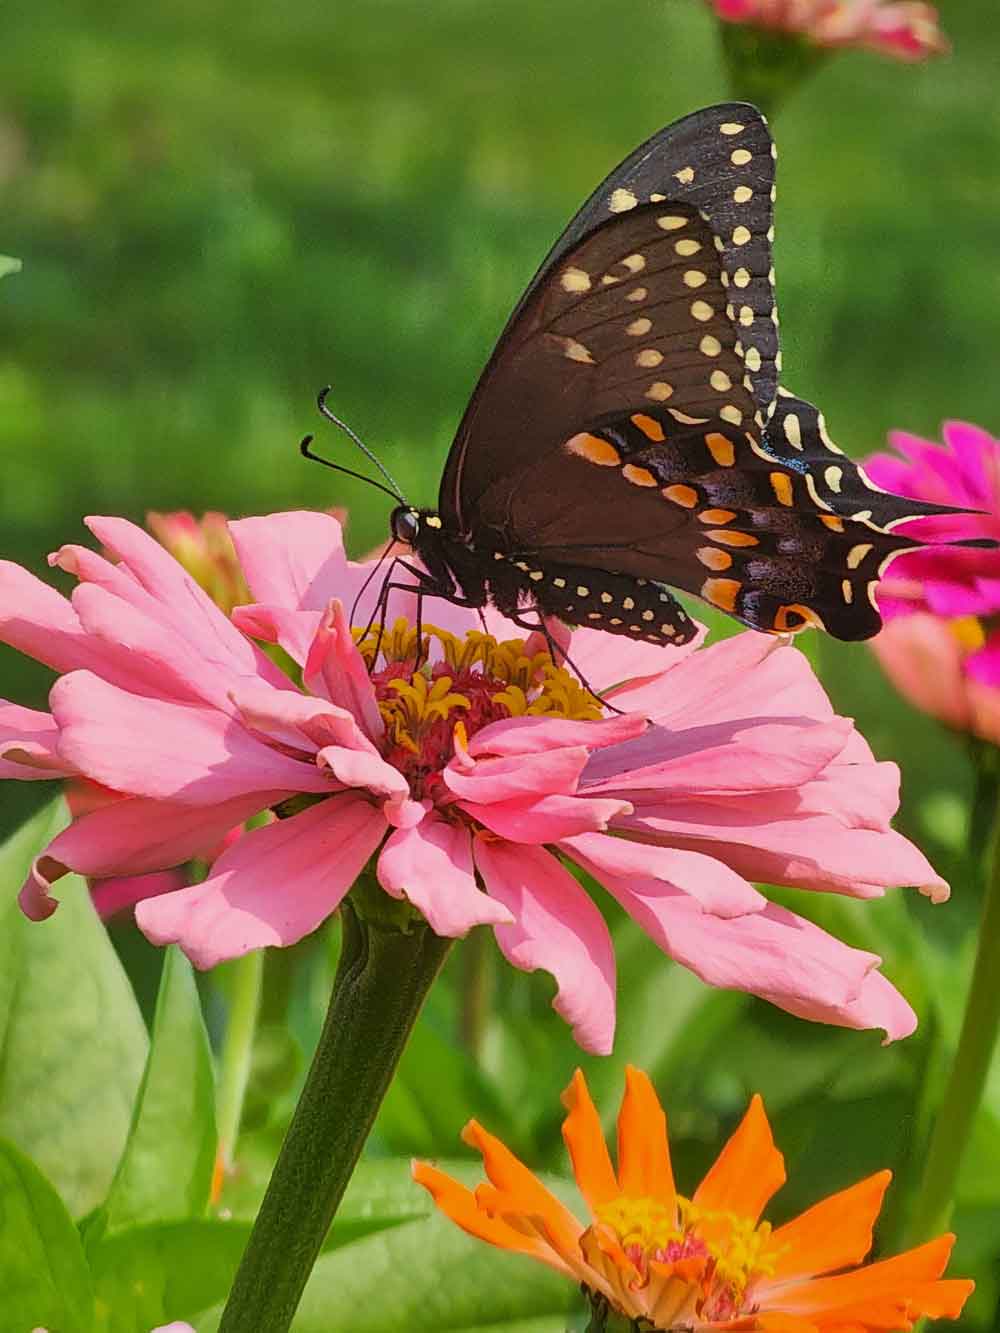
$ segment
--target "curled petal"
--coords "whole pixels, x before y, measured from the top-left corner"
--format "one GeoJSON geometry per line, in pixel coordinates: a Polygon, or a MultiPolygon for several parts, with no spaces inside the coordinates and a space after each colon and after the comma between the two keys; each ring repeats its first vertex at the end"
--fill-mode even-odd
{"type": "Polygon", "coordinates": [[[706,911],[720,917],[740,916],[766,907],[767,899],[721,861],[705,854],[636,842],[599,833],[585,833],[561,840],[560,846],[569,856],[607,887],[609,879],[617,879],[622,896],[657,899],[666,891],[671,897],[678,892],[688,895],[706,911]]]}
{"type": "Polygon", "coordinates": [[[514,757],[481,759],[470,769],[464,761],[446,766],[442,774],[445,783],[456,797],[474,802],[491,803],[540,797],[550,794],[572,795],[576,790],[579,778],[588,760],[589,752],[584,746],[553,749],[514,757]]]}
{"type": "Polygon", "coordinates": [[[51,896],[51,884],[70,871],[95,879],[123,875],[141,875],[174,867],[196,856],[204,855],[224,838],[231,829],[281,798],[284,792],[258,793],[205,807],[174,804],[135,797],[117,799],[82,816],[57,835],[35,861],[19,897],[20,908],[31,920],[45,920],[59,905],[51,896]]]}
{"type": "Polygon", "coordinates": [[[373,685],[364,661],[355,644],[343,605],[339,599],[334,599],[316,631],[303,671],[304,684],[312,692],[326,698],[355,716],[372,740],[381,737],[384,729],[373,685]]]}
{"type": "Polygon", "coordinates": [[[647,727],[646,718],[636,712],[592,721],[582,721],[565,718],[531,715],[499,720],[484,727],[471,738],[468,751],[474,758],[489,754],[499,756],[533,755],[541,751],[564,747],[584,746],[591,750],[617,745],[641,734],[647,727]]]}
{"type": "Polygon", "coordinates": [[[480,891],[476,884],[469,831],[461,825],[451,824],[435,816],[429,816],[414,828],[396,829],[387,840],[379,856],[378,877],[382,887],[396,898],[406,898],[422,913],[436,934],[452,938],[465,936],[474,926],[511,923],[513,918],[510,911],[501,903],[480,891]]]}
{"type": "Polygon", "coordinates": [[[0,700],[0,779],[39,780],[74,774],[75,769],[57,753],[58,727],[53,718],[47,713],[0,700]]]}
{"type": "Polygon", "coordinates": [[[540,847],[516,846],[479,836],[474,843],[475,861],[491,896],[503,903],[513,915],[514,924],[495,927],[498,944],[510,962],[528,972],[541,967],[554,975],[559,990],[552,1006],[571,1024],[576,1040],[585,1050],[606,1055],[613,1042],[615,969],[612,945],[602,916],[576,881],[552,855],[540,847]]]}
{"type": "Polygon", "coordinates": [[[517,843],[536,844],[556,842],[580,833],[605,830],[612,819],[627,814],[632,807],[624,801],[563,796],[547,796],[531,801],[510,801],[487,804],[462,800],[460,805],[471,817],[498,836],[517,843]]]}
{"type": "Polygon", "coordinates": [[[135,696],[83,671],[62,677],[51,690],[52,712],[60,728],[59,749],[63,758],[93,780],[118,791],[165,800],[204,805],[224,802],[254,791],[328,792],[329,782],[314,764],[290,758],[254,737],[227,716],[213,709],[135,696]]]}
{"type": "Polygon", "coordinates": [[[336,909],[386,832],[386,822],[380,811],[365,799],[347,794],[319,803],[294,816],[248,832],[217,860],[208,879],[197,885],[137,904],[136,922],[153,944],[177,943],[198,968],[207,968],[264,946],[289,946],[313,931],[336,909]]]}

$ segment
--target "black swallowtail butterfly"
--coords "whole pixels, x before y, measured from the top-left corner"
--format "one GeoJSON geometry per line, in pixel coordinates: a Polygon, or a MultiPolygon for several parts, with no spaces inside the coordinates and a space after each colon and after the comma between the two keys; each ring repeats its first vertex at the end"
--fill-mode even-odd
{"type": "Polygon", "coordinates": [[[449,453],[436,512],[402,504],[392,513],[392,535],[413,548],[425,569],[411,568],[425,593],[479,608],[489,603],[518,621],[526,611],[654,643],[686,643],[696,627],[669,588],[693,593],[757,630],[785,634],[813,624],[846,641],[868,638],[882,625],[873,594],[888,559],[917,543],[892,531],[901,521],[944,510],[881,491],[828,437],[821,412],[780,385],[781,360],[772,261],[775,148],[764,117],[751,105],[730,103],[701,110],[661,130],[615,169],[579,211],[541,266],[512,315],[475,389],[449,453]]]}

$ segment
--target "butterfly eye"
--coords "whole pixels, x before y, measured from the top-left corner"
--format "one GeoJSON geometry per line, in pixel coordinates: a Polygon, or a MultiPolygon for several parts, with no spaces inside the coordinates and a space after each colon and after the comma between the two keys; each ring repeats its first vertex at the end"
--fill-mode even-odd
{"type": "Polygon", "coordinates": [[[410,508],[400,506],[394,510],[391,516],[391,531],[395,540],[406,544],[413,545],[420,532],[420,520],[417,512],[410,508]]]}

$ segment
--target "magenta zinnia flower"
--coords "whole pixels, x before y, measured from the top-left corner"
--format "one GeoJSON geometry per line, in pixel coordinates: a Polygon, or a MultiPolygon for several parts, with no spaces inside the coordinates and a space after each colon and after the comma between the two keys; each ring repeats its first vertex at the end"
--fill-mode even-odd
{"type": "MultiPolygon", "coordinates": [[[[939,901],[948,890],[918,850],[889,827],[899,797],[897,768],[876,761],[849,719],[837,717],[802,654],[773,637],[746,632],[708,648],[659,648],[580,629],[566,635],[574,663],[620,714],[609,715],[566,669],[554,667],[538,634],[527,637],[490,611],[485,634],[475,613],[434,601],[424,669],[414,673],[415,634],[402,617],[382,638],[350,627],[346,615],[373,566],[346,560],[337,519],[312,512],[242,520],[230,525],[244,575],[258,602],[226,616],[146,532],[121,519],[91,519],[90,528],[119,564],[78,546],[65,547],[51,559],[80,580],[70,602],[15,565],[0,565],[0,638],[63,672],[51,693],[52,715],[8,705],[0,716],[0,758],[6,776],[82,775],[119,795],[62,831],[37,860],[20,898],[27,915],[40,920],[56,909],[49,885],[69,869],[96,879],[161,872],[182,863],[253,815],[274,808],[282,818],[242,835],[218,858],[204,882],[139,902],[136,919],[154,943],[177,942],[201,968],[263,946],[293,944],[330,916],[370,860],[385,892],[410,901],[440,935],[457,936],[486,923],[511,963],[555,975],[557,1008],[587,1050],[609,1051],[614,1029],[614,957],[604,919],[572,870],[592,873],[665,951],[710,984],[747,990],[807,1018],[905,1036],[916,1022],[908,1004],[878,971],[879,957],[853,948],[762,896],[750,879],[873,898],[896,884],[914,884],[939,901]],[[278,643],[301,670],[300,686],[250,639],[278,643]]],[[[362,628],[375,602],[371,588],[357,606],[362,628]]],[[[404,591],[394,609],[413,618],[413,596],[404,591]]]]}
{"type": "Polygon", "coordinates": [[[1000,633],[995,625],[1000,611],[1000,494],[1000,442],[983,429],[966,423],[948,422],[943,426],[944,446],[903,432],[891,432],[889,438],[898,455],[876,454],[865,463],[867,473],[879,485],[896,490],[901,494],[974,511],[915,520],[906,531],[918,540],[984,539],[992,544],[981,548],[940,550],[932,547],[902,554],[893,564],[889,576],[879,587],[879,606],[885,620],[927,611],[950,623],[963,650],[962,671],[972,679],[988,686],[1000,685],[1000,633]]]}
{"type": "Polygon", "coordinates": [[[868,49],[902,60],[918,61],[949,48],[938,26],[938,15],[934,6],[914,0],[710,0],[717,15],[724,20],[801,35],[821,47],[856,47],[868,49]]]}

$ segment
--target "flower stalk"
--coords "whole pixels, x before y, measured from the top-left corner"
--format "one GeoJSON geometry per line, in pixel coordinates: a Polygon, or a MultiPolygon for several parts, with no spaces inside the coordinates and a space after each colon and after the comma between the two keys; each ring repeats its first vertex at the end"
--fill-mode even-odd
{"type": "Polygon", "coordinates": [[[909,1243],[916,1243],[948,1226],[953,1210],[958,1177],[963,1156],[982,1097],[1000,1026],[1000,804],[996,805],[990,847],[990,857],[977,953],[955,1056],[931,1134],[922,1179],[910,1217],[907,1235],[909,1243]]]}
{"type": "Polygon", "coordinates": [[[435,935],[408,906],[387,899],[378,888],[361,880],[342,907],[342,950],[327,1017],[306,1082],[243,1257],[219,1327],[219,1333],[284,1333],[290,1326],[304,1288],[424,1000],[443,963],[452,941],[435,935]]]}

